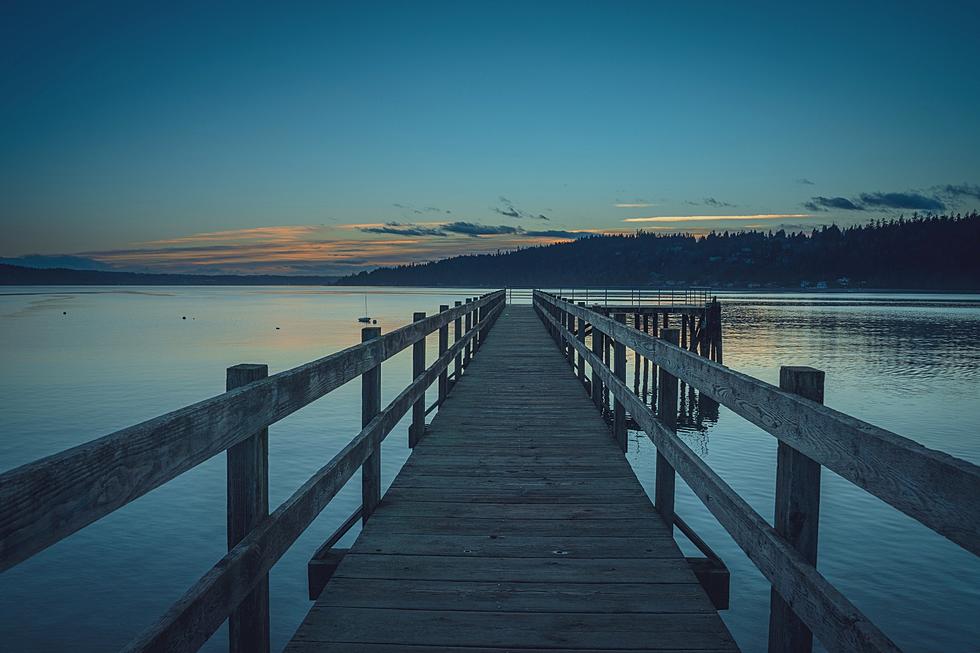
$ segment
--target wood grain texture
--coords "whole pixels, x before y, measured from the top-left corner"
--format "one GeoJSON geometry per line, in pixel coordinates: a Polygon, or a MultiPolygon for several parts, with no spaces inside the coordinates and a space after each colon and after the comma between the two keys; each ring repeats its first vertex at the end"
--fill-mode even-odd
{"type": "Polygon", "coordinates": [[[736,649],[734,642],[643,490],[563,353],[556,348],[530,306],[508,306],[397,477],[286,650],[358,650],[354,646],[409,650],[413,647],[435,647],[440,650],[564,648],[603,650],[736,649]]]}
{"type": "MultiPolygon", "coordinates": [[[[596,328],[634,349],[681,380],[691,385],[800,452],[929,527],[974,554],[980,554],[980,467],[942,452],[927,448],[911,440],[789,392],[632,329],[598,313],[564,302],[562,308],[588,320],[596,328]]],[[[535,291],[536,299],[548,306],[560,303],[546,294],[535,291]]]]}
{"type": "MultiPolygon", "coordinates": [[[[393,331],[372,342],[359,344],[344,350],[166,414],[6,472],[0,478],[0,571],[11,567],[289,415],[353,379],[471,309],[471,306],[455,308],[393,331]]],[[[478,303],[502,305],[503,290],[483,296],[478,303]]]]}

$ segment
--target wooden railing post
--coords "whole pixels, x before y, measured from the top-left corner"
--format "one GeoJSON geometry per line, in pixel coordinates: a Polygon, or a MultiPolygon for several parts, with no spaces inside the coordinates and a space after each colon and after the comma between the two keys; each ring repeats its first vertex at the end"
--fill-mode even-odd
{"type": "MultiPolygon", "coordinates": [[[[378,505],[381,495],[381,449],[380,444],[368,457],[362,465],[362,522],[365,523],[378,505]]],[[[362,428],[368,424],[380,411],[381,405],[381,364],[378,365],[362,374],[362,428]]],[[[363,327],[362,332],[362,342],[366,342],[380,337],[381,333],[380,327],[363,327]]]]}
{"type": "MultiPolygon", "coordinates": [[[[227,450],[227,542],[229,551],[242,540],[257,524],[268,516],[268,429],[263,429],[227,450]]],[[[270,649],[269,577],[265,574],[229,617],[229,653],[267,653],[270,649]]],[[[243,364],[227,368],[226,374],[226,390],[232,390],[268,376],[268,366],[263,364],[243,364]]]]}
{"type": "MultiPolygon", "coordinates": [[[[462,351],[456,355],[454,365],[455,379],[454,383],[458,382],[462,371],[462,351]]],[[[457,317],[454,322],[454,344],[460,340],[462,336],[462,317],[457,317]]],[[[463,301],[457,300],[453,302],[455,307],[460,307],[463,301]]]]}
{"type": "MultiPolygon", "coordinates": [[[[625,453],[627,450],[627,431],[626,424],[625,405],[617,398],[614,399],[614,407],[613,434],[616,441],[625,453]]],[[[626,377],[626,352],[624,343],[617,341],[614,344],[614,373],[617,379],[625,383],[626,377]]],[[[615,320],[620,323],[625,324],[627,316],[623,313],[616,313],[615,320]]]]}
{"type": "MultiPolygon", "coordinates": [[[[596,368],[593,368],[591,375],[591,393],[592,399],[597,409],[602,410],[603,396],[602,380],[596,368]]],[[[594,355],[601,361],[602,357],[604,335],[593,323],[592,333],[591,350],[594,355]]]]}
{"type": "MultiPolygon", "coordinates": [[[[780,440],[778,444],[775,497],[774,528],[812,565],[816,566],[818,535],[821,465],[780,440]]],[[[812,634],[810,630],[776,591],[771,588],[769,635],[768,650],[772,653],[806,653],[812,650],[812,634]]],[[[780,389],[823,404],[825,372],[810,367],[785,366],[780,368],[780,389]]]]}
{"type": "MultiPolygon", "coordinates": [[[[673,533],[675,486],[675,471],[659,449],[656,458],[655,497],[655,506],[669,529],[673,533]]],[[[678,380],[661,366],[659,370],[657,411],[658,417],[662,424],[672,432],[676,431],[678,396],[678,380]]],[[[677,329],[664,328],[661,332],[661,338],[670,344],[677,345],[679,341],[679,333],[677,329]]]]}
{"type": "MultiPolygon", "coordinates": [[[[439,377],[438,384],[438,403],[441,405],[446,399],[448,395],[448,364],[439,377]]],[[[440,326],[438,338],[438,354],[440,358],[445,354],[448,349],[449,323],[440,326]]],[[[439,309],[440,313],[444,313],[449,310],[449,305],[440,305],[439,309]]]]}
{"type": "Polygon", "coordinates": [[[571,341],[575,336],[575,316],[570,312],[565,312],[565,326],[569,333],[569,340],[565,341],[566,347],[567,347],[566,356],[570,365],[574,368],[575,362],[575,348],[571,341]]]}
{"type": "MultiPolygon", "coordinates": [[[[409,430],[408,446],[413,449],[424,435],[425,425],[425,396],[424,394],[413,404],[412,413],[412,420],[409,430]]],[[[413,381],[423,374],[426,368],[425,361],[426,338],[424,337],[413,344],[413,381]]],[[[426,318],[426,312],[414,312],[412,321],[417,322],[426,318]]]]}
{"type": "MultiPolygon", "coordinates": [[[[584,346],[586,339],[586,322],[584,318],[578,318],[577,323],[577,327],[578,331],[577,336],[579,342],[584,346]]],[[[583,355],[580,352],[577,357],[578,365],[578,377],[580,382],[584,385],[585,377],[585,360],[583,355]]],[[[585,302],[580,301],[577,305],[584,308],[585,302]]]]}
{"type": "MultiPolygon", "coordinates": [[[[472,339],[466,342],[463,360],[464,367],[468,366],[470,362],[472,353],[472,339]]],[[[468,335],[472,328],[473,324],[473,312],[471,307],[465,314],[465,333],[468,335]]],[[[465,303],[470,305],[472,302],[472,298],[466,298],[465,303]]]]}

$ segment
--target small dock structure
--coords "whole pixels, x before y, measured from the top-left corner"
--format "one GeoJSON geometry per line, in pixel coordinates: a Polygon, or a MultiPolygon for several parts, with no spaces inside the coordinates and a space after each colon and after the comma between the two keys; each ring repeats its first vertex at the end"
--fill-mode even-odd
{"type": "Polygon", "coordinates": [[[770,583],[769,651],[811,651],[815,638],[829,651],[899,651],[896,645],[817,570],[821,467],[827,468],[972,553],[980,556],[980,468],[824,406],[824,373],[811,368],[783,366],[778,388],[722,365],[721,306],[713,298],[688,292],[683,302],[646,289],[607,301],[573,292],[529,291],[526,305],[511,291],[496,291],[441,307],[436,314],[415,313],[411,322],[384,335],[377,326],[363,328],[361,344],[271,376],[261,363],[229,367],[226,392],[0,475],[0,573],[218,454],[227,454],[228,553],[151,626],[125,647],[127,651],[197,651],[227,620],[230,651],[266,653],[270,648],[268,572],[333,497],[353,478],[361,487],[361,504],[311,556],[308,571],[312,608],[285,650],[294,653],[329,651],[738,651],[719,612],[728,608],[728,569],[674,510],[676,478],[683,479],[770,583]],[[760,515],[675,434],[693,392],[703,401],[725,406],[777,438],[775,517],[771,522],[760,515]],[[362,430],[281,505],[270,511],[268,495],[268,426],[345,384],[360,379],[362,430]],[[629,428],[646,435],[656,447],[656,487],[648,497],[624,456],[629,428]],[[407,415],[410,455],[387,492],[381,493],[381,443],[407,415]],[[391,403],[380,405],[383,362],[411,347],[413,375],[391,403]],[[679,531],[704,555],[685,558],[674,540],[679,531]],[[364,526],[349,550],[336,547],[342,536],[360,522],[364,526]],[[436,402],[426,407],[426,389],[438,387],[436,402]],[[630,384],[627,362],[632,355],[634,376],[630,384]],[[437,351],[425,350],[430,334],[437,351]]]}

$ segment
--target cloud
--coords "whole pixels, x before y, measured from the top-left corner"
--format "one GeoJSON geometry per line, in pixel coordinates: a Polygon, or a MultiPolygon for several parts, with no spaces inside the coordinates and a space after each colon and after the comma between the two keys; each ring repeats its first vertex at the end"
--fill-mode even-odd
{"type": "Polygon", "coordinates": [[[417,215],[421,215],[429,213],[452,214],[451,210],[441,208],[432,206],[418,207],[412,205],[400,203],[394,203],[391,205],[403,211],[412,213],[417,215]]]}
{"type": "Polygon", "coordinates": [[[590,232],[584,232],[561,230],[544,230],[540,231],[527,231],[523,233],[528,237],[545,238],[572,239],[571,240],[587,237],[594,235],[590,232]]]}
{"type": "Polygon", "coordinates": [[[550,218],[540,213],[535,214],[521,209],[515,206],[514,203],[504,196],[499,196],[499,201],[504,206],[493,207],[492,210],[497,213],[504,216],[517,219],[526,218],[538,219],[548,221],[550,218]]]}
{"type": "Polygon", "coordinates": [[[942,186],[934,187],[937,192],[952,200],[958,199],[964,197],[976,199],[980,199],[980,185],[963,184],[947,184],[942,186]]]}
{"type": "Polygon", "coordinates": [[[929,197],[919,193],[911,192],[897,192],[885,193],[877,192],[860,194],[860,200],[865,207],[905,209],[936,211],[945,210],[946,206],[943,201],[935,197],[929,197]]]}
{"type": "Polygon", "coordinates": [[[616,208],[647,208],[655,205],[654,204],[645,199],[639,198],[635,198],[630,200],[624,200],[616,199],[613,205],[616,208]]]}
{"type": "Polygon", "coordinates": [[[629,218],[622,220],[625,222],[636,223],[659,222],[713,221],[732,221],[755,220],[772,220],[790,218],[803,218],[812,217],[808,214],[755,214],[751,215],[700,215],[678,216],[661,216],[634,218],[629,218]]]}
{"type": "Polygon", "coordinates": [[[486,235],[514,234],[523,233],[522,228],[505,225],[490,226],[467,222],[454,222],[445,225],[441,228],[448,232],[475,237],[486,235]]]}
{"type": "Polygon", "coordinates": [[[390,234],[404,236],[430,236],[445,237],[447,234],[439,228],[412,224],[406,224],[395,222],[389,222],[381,226],[366,226],[358,227],[359,231],[366,233],[390,234]]]}
{"type": "Polygon", "coordinates": [[[245,242],[252,241],[275,242],[291,242],[300,240],[323,228],[323,225],[301,225],[297,226],[278,226],[249,228],[200,233],[177,238],[149,241],[139,244],[164,246],[213,242],[245,242]]]}
{"type": "Polygon", "coordinates": [[[843,197],[830,197],[814,196],[802,206],[812,211],[825,211],[829,209],[834,209],[853,210],[857,211],[864,210],[864,208],[843,197]]]}
{"type": "Polygon", "coordinates": [[[799,184],[806,185],[814,185],[813,181],[807,178],[798,178],[794,180],[794,181],[799,184]]]}
{"type": "Polygon", "coordinates": [[[48,269],[53,268],[63,268],[79,270],[113,270],[111,266],[91,258],[71,255],[48,255],[33,254],[24,256],[0,258],[0,264],[6,264],[32,268],[48,269]]]}
{"type": "Polygon", "coordinates": [[[712,197],[708,197],[703,200],[703,204],[707,206],[718,207],[732,207],[736,206],[734,204],[718,200],[712,197]]]}
{"type": "Polygon", "coordinates": [[[707,206],[719,208],[726,207],[733,207],[737,205],[730,203],[711,197],[707,197],[700,201],[693,201],[689,200],[684,203],[693,206],[707,206]]]}

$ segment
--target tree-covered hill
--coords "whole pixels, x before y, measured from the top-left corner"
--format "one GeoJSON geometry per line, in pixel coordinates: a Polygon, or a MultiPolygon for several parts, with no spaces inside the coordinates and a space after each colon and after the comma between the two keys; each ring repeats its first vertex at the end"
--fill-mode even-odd
{"type": "Polygon", "coordinates": [[[342,278],[338,283],[350,285],[459,286],[658,286],[678,284],[720,287],[773,287],[796,288],[808,286],[960,290],[980,290],[980,216],[975,212],[965,215],[903,218],[840,229],[835,225],[808,232],[727,232],[698,237],[686,234],[662,235],[641,232],[634,235],[588,237],[580,240],[501,253],[459,256],[427,263],[379,269],[342,278]]]}

